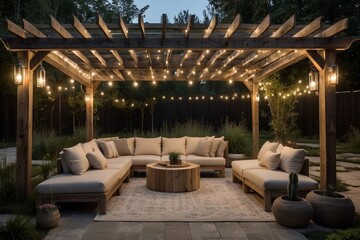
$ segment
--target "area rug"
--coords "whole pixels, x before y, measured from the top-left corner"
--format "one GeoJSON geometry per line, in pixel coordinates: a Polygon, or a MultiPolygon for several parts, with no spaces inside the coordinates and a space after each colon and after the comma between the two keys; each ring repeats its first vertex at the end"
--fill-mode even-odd
{"type": "Polygon", "coordinates": [[[146,188],[146,178],[131,178],[130,182],[122,185],[120,196],[115,196],[111,198],[108,204],[106,216],[98,214],[93,221],[184,221],[188,222],[197,221],[275,221],[273,215],[264,211],[261,202],[257,201],[252,194],[245,194],[241,189],[241,185],[232,182],[231,178],[201,178],[200,183],[200,187],[197,191],[182,193],[166,193],[151,191],[146,188]]]}

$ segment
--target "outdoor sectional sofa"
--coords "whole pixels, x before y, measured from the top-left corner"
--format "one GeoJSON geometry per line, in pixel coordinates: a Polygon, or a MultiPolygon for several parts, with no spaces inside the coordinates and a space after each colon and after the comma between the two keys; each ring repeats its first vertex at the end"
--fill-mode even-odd
{"type": "Polygon", "coordinates": [[[99,202],[99,212],[106,215],[106,205],[111,196],[120,194],[120,187],[123,182],[129,181],[130,176],[134,171],[145,170],[148,163],[156,162],[167,160],[170,152],[177,152],[181,154],[181,159],[187,161],[199,164],[201,170],[212,170],[220,172],[220,176],[224,178],[225,160],[227,152],[227,143],[223,137],[219,138],[211,137],[193,137],[171,138],[157,137],[159,138],[133,138],[121,139],[116,137],[112,138],[104,138],[90,141],[85,143],[81,143],[69,148],[65,148],[60,154],[60,158],[58,162],[58,174],[42,182],[36,186],[37,200],[38,205],[44,202],[99,202]]]}
{"type": "Polygon", "coordinates": [[[309,167],[308,159],[305,159],[306,152],[302,149],[295,149],[288,147],[276,142],[271,142],[267,141],[261,148],[256,159],[234,161],[232,162],[233,182],[242,182],[243,190],[245,193],[249,193],[253,190],[263,197],[264,210],[268,212],[271,211],[272,199],[283,195],[287,195],[287,185],[289,181],[289,173],[294,172],[298,173],[299,183],[298,181],[299,193],[300,196],[305,197],[307,193],[314,189],[318,189],[318,184],[316,181],[309,177],[309,167]]]}

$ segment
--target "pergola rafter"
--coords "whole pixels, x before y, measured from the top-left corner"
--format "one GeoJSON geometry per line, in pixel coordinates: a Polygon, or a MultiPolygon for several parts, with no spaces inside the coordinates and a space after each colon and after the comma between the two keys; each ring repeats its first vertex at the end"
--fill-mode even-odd
{"type": "Polygon", "coordinates": [[[360,37],[334,37],[338,33],[348,28],[348,20],[344,19],[332,25],[321,24],[321,17],[306,25],[297,25],[294,15],[281,25],[271,24],[270,16],[266,16],[260,24],[247,24],[241,22],[241,16],[237,15],[232,24],[219,24],[215,15],[208,25],[194,23],[194,16],[190,16],[186,24],[171,24],[166,22],[167,16],[163,14],[161,24],[145,23],[140,14],[137,24],[126,24],[120,16],[118,23],[106,23],[99,14],[96,23],[82,23],[73,15],[73,24],[61,24],[51,16],[51,24],[32,24],[24,19],[22,27],[7,20],[8,31],[14,35],[3,39],[9,51],[17,51],[27,68],[24,84],[18,87],[18,123],[17,144],[18,193],[26,196],[29,192],[29,168],[31,168],[32,130],[32,72],[42,61],[46,61],[85,86],[90,100],[86,103],[87,139],[94,138],[93,126],[93,93],[102,81],[156,81],[173,80],[177,81],[196,80],[242,81],[251,93],[253,142],[253,155],[255,156],[259,148],[259,108],[257,100],[258,91],[261,80],[292,64],[308,57],[320,72],[319,99],[321,168],[321,188],[336,181],[335,130],[335,115],[334,110],[335,88],[326,80],[329,73],[328,67],[335,63],[336,51],[348,49],[354,41],[358,41],[360,37]]]}

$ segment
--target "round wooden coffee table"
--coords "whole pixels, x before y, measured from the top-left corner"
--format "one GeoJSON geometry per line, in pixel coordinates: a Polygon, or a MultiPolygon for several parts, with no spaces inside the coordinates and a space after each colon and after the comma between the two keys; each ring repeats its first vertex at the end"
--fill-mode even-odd
{"type": "Polygon", "coordinates": [[[157,163],[151,163],[146,165],[146,174],[147,182],[146,184],[148,189],[155,191],[166,192],[187,192],[197,190],[200,186],[200,166],[197,164],[189,163],[185,166],[164,166],[157,163]]]}

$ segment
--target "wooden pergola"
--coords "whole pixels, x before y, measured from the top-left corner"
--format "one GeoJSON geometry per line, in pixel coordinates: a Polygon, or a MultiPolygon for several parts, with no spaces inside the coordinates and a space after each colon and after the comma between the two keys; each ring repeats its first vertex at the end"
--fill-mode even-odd
{"type": "Polygon", "coordinates": [[[26,69],[23,84],[18,86],[17,99],[17,192],[20,197],[30,196],[31,189],[32,132],[33,90],[33,72],[43,60],[85,86],[90,100],[86,102],[86,118],[87,140],[94,138],[93,123],[93,95],[101,81],[198,81],[203,80],[242,81],[251,93],[253,149],[253,155],[256,156],[259,148],[259,104],[256,98],[261,80],[305,58],[309,59],[319,72],[319,105],[321,180],[322,190],[329,184],[336,184],[335,125],[335,87],[328,82],[329,66],[335,63],[336,51],[348,49],[360,37],[334,37],[340,32],[348,28],[348,19],[343,19],[332,25],[324,25],[321,16],[307,25],[297,25],[294,15],[281,25],[271,24],[269,15],[259,24],[242,24],[241,16],[237,15],[231,24],[219,24],[215,15],[208,24],[194,24],[194,16],[189,17],[187,24],[174,24],[166,23],[164,14],[162,24],[144,23],[143,16],[139,16],[137,24],[125,24],[120,15],[117,23],[106,23],[99,14],[96,23],[82,23],[73,15],[73,24],[62,24],[50,16],[51,24],[33,24],[23,19],[22,27],[7,19],[7,28],[11,35],[4,39],[8,51],[16,51],[26,69]]]}

